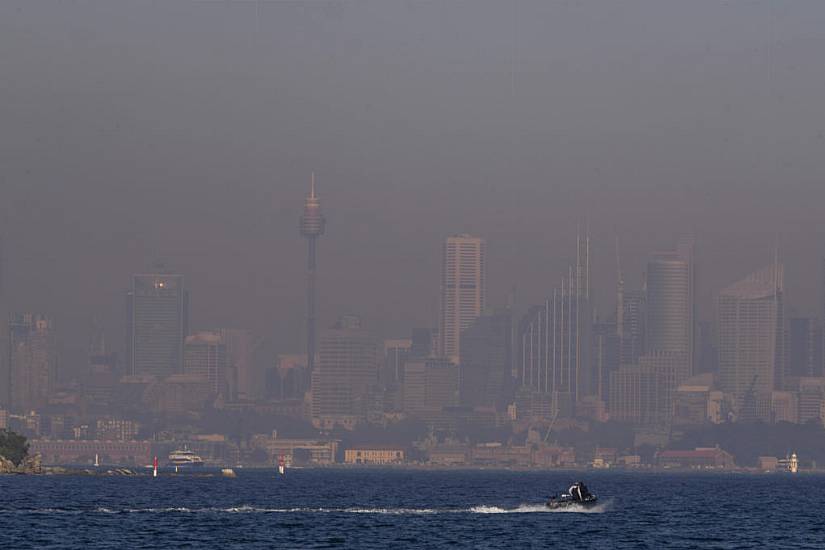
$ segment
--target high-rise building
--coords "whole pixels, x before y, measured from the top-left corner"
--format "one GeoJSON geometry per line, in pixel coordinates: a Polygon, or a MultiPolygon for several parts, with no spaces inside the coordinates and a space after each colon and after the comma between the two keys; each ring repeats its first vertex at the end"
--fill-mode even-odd
{"type": "Polygon", "coordinates": [[[101,327],[95,323],[92,327],[92,333],[88,350],[89,368],[84,381],[84,390],[89,400],[90,405],[102,409],[106,409],[111,406],[118,377],[117,366],[117,353],[107,351],[105,334],[101,327]]]}
{"type": "Polygon", "coordinates": [[[678,247],[676,251],[653,254],[647,265],[646,280],[646,313],[645,334],[646,352],[651,353],[665,352],[684,354],[687,362],[677,372],[677,383],[690,377],[693,372],[694,332],[694,265],[692,243],[678,247]]]}
{"type": "Polygon", "coordinates": [[[34,313],[15,313],[10,316],[9,325],[9,367],[10,407],[12,411],[23,412],[42,409],[46,405],[56,377],[56,351],[52,320],[45,315],[34,313]]]}
{"type": "Polygon", "coordinates": [[[220,331],[226,347],[226,359],[230,382],[229,394],[232,399],[257,399],[264,396],[264,373],[257,368],[253,356],[257,343],[250,330],[225,328],[220,331]]]}
{"type": "Polygon", "coordinates": [[[185,289],[183,275],[159,273],[155,274],[137,274],[132,277],[132,288],[128,296],[128,341],[127,358],[129,365],[129,373],[133,375],[151,375],[163,377],[182,372],[184,340],[188,333],[188,314],[189,306],[188,293],[185,289]]]}
{"type": "Polygon", "coordinates": [[[267,382],[267,396],[271,399],[282,401],[297,400],[303,400],[310,387],[310,376],[306,362],[306,354],[278,354],[276,367],[268,371],[267,382]]]}
{"type": "Polygon", "coordinates": [[[409,359],[412,346],[412,339],[389,339],[384,341],[384,363],[381,375],[381,382],[386,387],[395,385],[403,382],[403,370],[405,362],[409,359]]]}
{"type": "Polygon", "coordinates": [[[379,353],[376,341],[372,334],[361,328],[357,318],[348,317],[340,319],[335,327],[322,332],[319,344],[319,359],[317,373],[312,374],[313,421],[320,426],[331,427],[337,423],[350,428],[366,416],[366,399],[369,392],[378,382],[379,353]]]}
{"type": "Polygon", "coordinates": [[[592,336],[592,347],[590,357],[592,364],[591,371],[594,377],[595,387],[595,396],[605,404],[609,399],[609,385],[610,375],[618,369],[621,364],[621,343],[616,328],[616,323],[612,321],[598,321],[593,323],[592,336]]]}
{"type": "Polygon", "coordinates": [[[719,293],[717,305],[719,340],[719,381],[720,389],[735,396],[741,407],[750,406],[754,407],[758,399],[770,401],[771,392],[775,389],[782,364],[784,331],[783,322],[783,267],[777,264],[760,270],[724,289],[719,293]]]}
{"type": "Polygon", "coordinates": [[[464,234],[448,237],[444,243],[442,252],[440,335],[440,354],[457,364],[460,359],[460,340],[461,332],[470,326],[484,311],[486,300],[486,244],[484,239],[464,234]]]}
{"type": "Polygon", "coordinates": [[[818,377],[823,375],[822,366],[822,346],[823,342],[822,329],[819,319],[814,317],[806,317],[802,318],[793,318],[789,319],[787,369],[785,375],[797,377],[818,377]]]}
{"type": "Polygon", "coordinates": [[[510,385],[511,331],[512,317],[509,309],[490,314],[480,316],[461,335],[461,347],[459,373],[460,377],[460,401],[462,405],[474,407],[496,407],[503,408],[506,404],[506,391],[510,385]]]}
{"type": "Polygon", "coordinates": [[[309,195],[305,198],[304,210],[299,222],[299,228],[301,236],[307,239],[307,302],[306,335],[307,362],[310,373],[314,370],[316,354],[316,254],[317,240],[325,232],[325,219],[321,212],[320,201],[316,194],[314,172],[311,178],[311,186],[309,195]]]}
{"type": "Polygon", "coordinates": [[[659,352],[642,356],[638,365],[623,365],[610,376],[610,418],[639,425],[665,427],[669,426],[673,413],[673,399],[677,387],[676,374],[684,363],[683,354],[677,353],[659,352]]]}
{"type": "Polygon", "coordinates": [[[403,409],[408,415],[422,419],[430,423],[435,423],[444,412],[444,408],[458,405],[459,366],[445,358],[410,359],[405,365],[403,392],[403,409]]]}
{"type": "Polygon", "coordinates": [[[645,305],[646,292],[641,290],[625,291],[620,295],[621,307],[618,311],[617,317],[621,322],[617,322],[617,331],[620,341],[621,356],[620,363],[629,365],[638,364],[639,358],[645,351],[645,324],[646,320],[645,305]]]}
{"type": "Polygon", "coordinates": [[[184,374],[194,375],[208,380],[213,394],[228,397],[229,381],[228,377],[226,345],[221,331],[199,331],[187,337],[185,341],[184,358],[184,374]]]}
{"type": "Polygon", "coordinates": [[[410,352],[410,357],[423,358],[433,356],[437,348],[435,344],[437,337],[437,330],[430,328],[413,328],[411,342],[410,352]]]}

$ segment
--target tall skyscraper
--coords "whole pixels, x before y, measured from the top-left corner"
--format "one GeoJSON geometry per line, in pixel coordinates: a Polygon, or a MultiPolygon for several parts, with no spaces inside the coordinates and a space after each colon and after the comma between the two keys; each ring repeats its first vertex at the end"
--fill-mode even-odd
{"type": "Polygon", "coordinates": [[[492,314],[480,316],[473,324],[461,333],[461,351],[459,372],[460,380],[460,401],[462,405],[477,407],[495,407],[503,408],[511,372],[511,328],[512,318],[510,310],[504,310],[492,314]]]}
{"type": "Polygon", "coordinates": [[[721,390],[733,394],[740,404],[740,409],[748,405],[747,401],[756,399],[769,400],[771,392],[777,387],[778,374],[781,370],[783,349],[783,269],[781,265],[773,265],[760,270],[724,289],[719,293],[717,305],[719,340],[719,384],[721,390]]]}
{"type": "Polygon", "coordinates": [[[379,355],[377,343],[372,334],[361,328],[357,318],[347,317],[341,319],[334,328],[323,330],[320,340],[318,369],[312,375],[313,419],[318,426],[331,427],[337,423],[351,428],[366,415],[366,400],[368,391],[378,383],[379,355]]]}
{"type": "Polygon", "coordinates": [[[184,373],[199,376],[208,380],[212,391],[216,395],[220,394],[227,398],[229,383],[227,368],[227,348],[221,331],[200,331],[187,337],[185,341],[184,358],[184,373]]]}
{"type": "Polygon", "coordinates": [[[646,320],[645,307],[646,294],[644,290],[625,291],[620,294],[620,306],[617,313],[617,330],[620,342],[620,363],[628,365],[638,364],[640,358],[645,352],[645,324],[646,320]]]}
{"type": "Polygon", "coordinates": [[[646,281],[647,295],[645,304],[647,319],[645,325],[646,353],[657,353],[661,352],[685,354],[686,362],[677,372],[677,384],[686,379],[693,374],[694,332],[694,267],[692,242],[678,247],[676,251],[654,254],[647,264],[646,281]]]}
{"type": "Polygon", "coordinates": [[[127,358],[129,362],[129,373],[133,375],[154,375],[161,378],[182,372],[184,341],[188,333],[188,315],[189,305],[188,292],[184,289],[184,275],[156,273],[158,274],[137,274],[132,277],[132,288],[128,296],[129,309],[128,322],[128,343],[127,358]]]}
{"type": "Polygon", "coordinates": [[[403,382],[403,370],[405,362],[409,359],[412,346],[412,339],[390,339],[384,341],[384,363],[380,377],[382,384],[386,387],[392,386],[403,382]]]}
{"type": "Polygon", "coordinates": [[[325,232],[325,219],[321,213],[320,202],[316,194],[314,173],[312,173],[310,193],[305,200],[304,210],[299,223],[299,228],[301,236],[307,239],[308,252],[307,257],[307,303],[306,336],[307,364],[310,372],[314,371],[316,351],[316,255],[317,239],[325,232]]]}
{"type": "Polygon", "coordinates": [[[10,406],[12,411],[23,412],[42,409],[47,403],[50,392],[55,382],[56,352],[52,323],[51,319],[42,314],[32,313],[15,313],[10,316],[9,325],[9,368],[10,406]]]}
{"type": "Polygon", "coordinates": [[[592,364],[591,371],[594,377],[595,396],[605,403],[609,401],[609,386],[610,376],[613,372],[617,371],[621,364],[621,349],[620,342],[616,328],[616,324],[612,321],[598,321],[593,323],[592,336],[592,346],[590,358],[592,364]]]}
{"type": "Polygon", "coordinates": [[[443,244],[442,259],[440,314],[440,354],[457,364],[460,358],[460,333],[470,326],[483,312],[486,304],[486,243],[484,239],[463,234],[449,237],[443,244]]]}
{"type": "Polygon", "coordinates": [[[788,343],[788,355],[786,375],[798,377],[811,377],[822,376],[822,351],[823,340],[822,329],[819,319],[815,317],[802,317],[800,318],[791,318],[789,322],[788,343]]]}
{"type": "Polygon", "coordinates": [[[260,341],[254,339],[251,331],[244,329],[221,329],[221,335],[226,346],[227,366],[230,372],[230,395],[232,399],[256,399],[264,396],[264,374],[255,368],[253,354],[260,341]]]}

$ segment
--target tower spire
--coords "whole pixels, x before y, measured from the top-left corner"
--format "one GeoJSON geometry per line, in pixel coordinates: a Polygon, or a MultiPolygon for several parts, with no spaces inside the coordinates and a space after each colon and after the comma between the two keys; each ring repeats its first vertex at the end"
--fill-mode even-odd
{"type": "Polygon", "coordinates": [[[314,368],[316,344],[316,247],[318,237],[324,233],[325,227],[325,220],[321,212],[320,203],[315,191],[315,175],[312,171],[310,192],[305,201],[303,213],[300,218],[299,227],[300,233],[307,241],[307,316],[306,321],[307,365],[310,372],[314,368]]]}
{"type": "Polygon", "coordinates": [[[314,170],[311,174],[311,185],[310,196],[311,200],[316,198],[315,183],[315,175],[314,170]]]}

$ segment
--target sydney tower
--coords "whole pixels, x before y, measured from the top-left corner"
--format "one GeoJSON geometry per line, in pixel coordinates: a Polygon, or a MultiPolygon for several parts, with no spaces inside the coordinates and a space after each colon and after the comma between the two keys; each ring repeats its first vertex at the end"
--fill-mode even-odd
{"type": "Polygon", "coordinates": [[[314,369],[315,363],[316,341],[316,246],[317,238],[324,233],[325,221],[320,208],[320,203],[315,191],[314,173],[311,179],[311,187],[310,192],[305,201],[304,210],[300,220],[300,234],[307,239],[308,246],[307,267],[307,324],[306,328],[307,344],[307,365],[310,372],[314,369]]]}

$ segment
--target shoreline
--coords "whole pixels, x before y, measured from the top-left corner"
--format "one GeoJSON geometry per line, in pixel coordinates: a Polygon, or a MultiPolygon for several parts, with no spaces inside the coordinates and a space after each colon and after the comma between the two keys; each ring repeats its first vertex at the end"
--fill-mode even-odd
{"type": "MultiPolygon", "coordinates": [[[[750,467],[728,468],[668,468],[646,467],[622,468],[590,468],[586,467],[540,468],[511,466],[445,465],[401,464],[377,464],[371,465],[357,464],[326,464],[295,467],[286,469],[288,477],[290,470],[324,470],[360,472],[403,471],[413,472],[420,471],[445,472],[492,472],[560,474],[567,473],[602,475],[615,473],[622,474],[655,475],[655,474],[740,475],[762,476],[769,475],[791,476],[798,475],[825,475],[825,469],[801,469],[795,474],[784,470],[768,471],[750,467]]],[[[131,466],[108,465],[95,468],[81,465],[43,465],[40,472],[16,472],[0,473],[0,477],[5,476],[83,476],[106,477],[152,477],[152,471],[131,466]]],[[[164,469],[158,471],[158,477],[229,477],[221,474],[221,470],[227,466],[208,466],[204,469],[188,470],[176,472],[164,469]]],[[[240,476],[245,472],[277,472],[277,467],[267,466],[228,467],[240,476]]]]}

